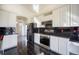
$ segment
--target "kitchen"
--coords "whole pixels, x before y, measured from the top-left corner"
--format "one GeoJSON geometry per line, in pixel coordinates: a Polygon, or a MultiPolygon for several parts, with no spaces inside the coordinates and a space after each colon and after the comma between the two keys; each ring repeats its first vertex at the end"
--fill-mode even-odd
{"type": "MultiPolygon", "coordinates": [[[[78,40],[76,41],[70,40],[70,38],[72,34],[72,32],[77,31],[78,31],[79,23],[76,17],[78,16],[78,5],[63,5],[62,7],[55,9],[51,12],[47,13],[49,15],[43,14],[42,16],[36,17],[39,21],[40,23],[41,21],[41,25],[37,28],[35,29],[37,30],[39,30],[35,32],[35,43],[42,45],[42,44],[46,46],[47,46],[48,49],[60,54],[64,55],[75,54],[79,54],[79,49],[78,51],[79,47],[79,42],[78,44],[79,41],[78,40]],[[46,18],[46,22],[45,20],[46,18]],[[76,28],[78,29],[75,29],[76,28]],[[46,40],[48,41],[45,41],[46,40]],[[48,43],[45,43],[46,42],[48,43]]],[[[73,39],[76,40],[76,39],[77,38],[73,39]]],[[[39,25],[38,22],[37,24],[39,25]]]]}
{"type": "MultiPolygon", "coordinates": [[[[31,10],[32,6],[31,4],[31,8],[29,5],[10,5],[12,6],[8,5],[0,5],[1,9],[0,8],[0,13],[1,17],[0,17],[2,22],[0,22],[0,27],[11,27],[16,29],[16,24],[19,23],[26,25],[28,25],[25,28],[27,27],[27,34],[24,33],[26,33],[24,29],[23,35],[24,35],[28,36],[26,38],[28,39],[24,39],[27,43],[26,42],[27,48],[27,52],[29,55],[33,54],[37,54],[37,55],[41,54],[52,55],[70,55],[79,54],[79,41],[75,39],[75,43],[73,40],[70,41],[71,34],[75,31],[78,31],[79,23],[78,17],[79,15],[78,9],[79,10],[78,4],[66,4],[68,5],[64,4],[50,4],[42,5],[44,4],[40,4],[38,5],[36,5],[39,10],[40,11],[36,10],[36,12],[31,10]],[[19,21],[16,20],[16,17],[18,17],[19,21]],[[29,8],[30,10],[28,11],[27,9],[29,8]],[[38,6],[39,6],[41,8],[39,9],[38,6]],[[16,10],[11,10],[14,9],[16,10]],[[17,11],[16,9],[17,7],[17,11]],[[26,7],[28,8],[25,8],[26,7]],[[30,11],[32,12],[29,12],[30,11]]],[[[14,43],[12,47],[18,46],[17,45],[18,40],[17,35],[19,35],[19,33],[17,31],[15,31],[9,35],[13,35],[12,38],[16,39],[10,42],[14,43]]],[[[20,33],[20,35],[21,34],[23,33],[20,33]]],[[[21,29],[20,27],[19,29],[21,29]]],[[[1,42],[0,44],[1,46],[1,42]]],[[[79,37],[78,38],[79,40],[79,37]]],[[[3,52],[4,54],[4,51],[3,52]]]]}

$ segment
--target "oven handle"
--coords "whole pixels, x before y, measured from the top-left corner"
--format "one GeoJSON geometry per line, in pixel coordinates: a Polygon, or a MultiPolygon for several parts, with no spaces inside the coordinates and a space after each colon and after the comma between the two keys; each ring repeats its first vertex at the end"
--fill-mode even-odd
{"type": "Polygon", "coordinates": [[[40,37],[44,37],[49,38],[51,37],[49,35],[45,35],[41,34],[40,37]]]}

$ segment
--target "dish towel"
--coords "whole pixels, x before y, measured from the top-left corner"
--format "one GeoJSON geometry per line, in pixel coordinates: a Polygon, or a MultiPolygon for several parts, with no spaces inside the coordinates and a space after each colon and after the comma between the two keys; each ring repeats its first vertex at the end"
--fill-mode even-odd
{"type": "Polygon", "coordinates": [[[4,36],[2,35],[0,35],[0,41],[2,41],[4,36]]]}

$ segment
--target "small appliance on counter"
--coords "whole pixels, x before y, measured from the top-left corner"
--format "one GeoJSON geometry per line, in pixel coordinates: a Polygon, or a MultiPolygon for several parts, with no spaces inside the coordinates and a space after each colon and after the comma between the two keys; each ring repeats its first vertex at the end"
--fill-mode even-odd
{"type": "Polygon", "coordinates": [[[2,35],[0,35],[0,48],[1,50],[2,41],[4,36],[2,35]]]}
{"type": "Polygon", "coordinates": [[[0,27],[0,34],[3,35],[10,35],[15,34],[15,27],[0,27]]]}

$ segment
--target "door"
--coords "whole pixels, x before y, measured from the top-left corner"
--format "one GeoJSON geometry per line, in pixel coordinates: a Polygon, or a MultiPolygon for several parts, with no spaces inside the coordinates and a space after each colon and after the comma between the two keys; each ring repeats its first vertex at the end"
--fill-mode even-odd
{"type": "Polygon", "coordinates": [[[24,51],[27,45],[27,26],[22,19],[17,19],[16,30],[16,31],[18,35],[18,51],[21,52],[19,51],[24,51]]]}

